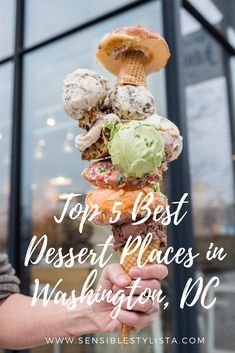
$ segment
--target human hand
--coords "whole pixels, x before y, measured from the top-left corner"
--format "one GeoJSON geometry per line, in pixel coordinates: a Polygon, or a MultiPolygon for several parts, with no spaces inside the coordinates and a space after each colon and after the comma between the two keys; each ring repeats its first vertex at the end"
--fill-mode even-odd
{"type": "MultiPolygon", "coordinates": [[[[98,285],[101,285],[103,289],[112,290],[114,294],[121,289],[123,289],[126,296],[130,294],[130,288],[124,288],[128,286],[132,286],[135,278],[141,278],[140,285],[136,288],[132,301],[135,302],[139,294],[144,291],[145,288],[149,288],[152,290],[160,290],[160,281],[167,276],[168,272],[166,266],[157,264],[146,265],[143,268],[133,267],[128,274],[125,272],[120,264],[111,264],[104,269],[101,275],[98,285]]],[[[99,303],[94,303],[91,308],[96,322],[97,332],[111,332],[120,331],[122,322],[123,323],[135,328],[134,329],[139,330],[153,323],[159,308],[158,304],[149,299],[145,304],[136,303],[132,309],[128,311],[126,302],[123,303],[116,320],[111,317],[111,313],[114,308],[113,304],[103,301],[99,303]]]]}
{"type": "MultiPolygon", "coordinates": [[[[149,300],[144,304],[136,304],[131,310],[127,310],[126,303],[123,303],[120,311],[116,319],[112,319],[111,314],[115,306],[105,301],[99,303],[95,303],[91,306],[86,303],[79,303],[75,310],[69,310],[63,305],[55,304],[53,300],[49,301],[46,308],[43,307],[43,300],[39,299],[36,306],[31,306],[32,298],[19,294],[13,294],[4,301],[0,306],[0,327],[4,327],[4,330],[0,330],[0,347],[12,349],[25,349],[34,347],[45,344],[45,337],[57,338],[66,337],[75,337],[89,333],[102,332],[113,332],[121,330],[121,323],[127,324],[137,330],[149,325],[154,321],[158,310],[158,305],[149,300]]],[[[110,290],[114,293],[123,288],[126,298],[129,294],[130,290],[125,286],[131,286],[135,277],[141,278],[140,284],[141,288],[136,288],[133,299],[137,298],[138,294],[146,288],[155,289],[160,289],[160,284],[159,280],[163,279],[167,274],[167,268],[162,265],[147,265],[140,269],[131,269],[127,276],[120,264],[113,264],[106,267],[102,272],[99,283],[103,289],[110,290]]]]}

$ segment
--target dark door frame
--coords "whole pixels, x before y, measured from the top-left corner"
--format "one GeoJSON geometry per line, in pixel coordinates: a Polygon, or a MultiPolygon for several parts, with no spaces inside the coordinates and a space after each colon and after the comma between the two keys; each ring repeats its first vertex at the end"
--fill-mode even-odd
{"type": "MultiPolygon", "coordinates": [[[[171,225],[170,230],[170,243],[174,248],[175,252],[182,247],[186,249],[192,247],[194,250],[194,237],[192,217],[191,192],[187,135],[185,104],[184,65],[182,38],[180,27],[180,12],[181,4],[180,0],[163,0],[164,35],[172,54],[166,69],[167,97],[168,116],[179,128],[183,137],[184,148],[182,153],[178,160],[169,165],[169,176],[168,191],[169,201],[179,201],[184,193],[189,193],[187,199],[189,202],[187,206],[187,214],[183,221],[177,226],[171,225]]],[[[173,279],[172,284],[175,289],[171,307],[173,323],[173,333],[178,342],[182,342],[183,337],[198,337],[197,322],[197,311],[196,306],[192,307],[187,307],[182,310],[179,305],[183,290],[187,281],[190,277],[195,278],[195,265],[188,269],[173,263],[173,279]]],[[[193,345],[189,344],[179,344],[174,347],[176,353],[199,353],[199,348],[197,344],[193,345]]]]}

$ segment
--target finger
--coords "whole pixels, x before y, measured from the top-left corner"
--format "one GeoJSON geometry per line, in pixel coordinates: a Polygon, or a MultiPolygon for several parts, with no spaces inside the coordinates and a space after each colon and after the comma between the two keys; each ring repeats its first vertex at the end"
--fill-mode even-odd
{"type": "Polygon", "coordinates": [[[106,267],[103,274],[104,275],[104,279],[111,281],[113,284],[114,285],[121,287],[124,287],[130,284],[131,283],[131,279],[128,275],[124,270],[120,264],[111,264],[106,267]]]}
{"type": "Polygon", "coordinates": [[[149,315],[154,314],[152,313],[157,314],[159,311],[159,303],[156,301],[154,301],[152,307],[146,314],[149,315]]]}
{"type": "Polygon", "coordinates": [[[133,297],[129,303],[128,307],[126,301],[122,303],[121,308],[125,310],[133,311],[138,312],[142,312],[148,314],[149,314],[156,311],[158,307],[157,302],[154,302],[150,299],[146,300],[146,299],[141,303],[137,301],[138,297],[136,296],[137,297],[133,297]]]}
{"type": "Polygon", "coordinates": [[[139,317],[139,314],[135,312],[130,311],[121,309],[117,317],[118,321],[129,326],[135,327],[133,326],[141,325],[139,317]]]}
{"type": "Polygon", "coordinates": [[[117,316],[118,321],[122,322],[122,323],[135,328],[136,329],[140,329],[150,325],[154,322],[156,317],[156,313],[153,313],[149,315],[143,313],[139,313],[125,310],[121,309],[119,312],[118,317],[117,316]]]}
{"type": "MultiPolygon", "coordinates": [[[[139,295],[140,294],[147,288],[148,288],[152,291],[157,290],[155,291],[159,291],[161,287],[161,285],[159,281],[155,279],[151,279],[153,280],[141,280],[138,285],[133,294],[135,295],[139,295]]],[[[129,295],[135,282],[136,281],[132,281],[126,288],[117,287],[119,286],[114,285],[112,290],[115,293],[120,290],[123,289],[125,294],[125,295],[129,295]]]]}
{"type": "Polygon", "coordinates": [[[140,323],[134,326],[134,328],[137,332],[138,331],[144,328],[149,326],[155,322],[156,318],[157,312],[153,312],[152,314],[148,315],[143,313],[139,313],[138,316],[138,320],[140,323]]]}
{"type": "Polygon", "coordinates": [[[129,274],[133,279],[139,277],[146,280],[149,279],[156,279],[161,280],[167,276],[168,274],[168,270],[166,266],[165,265],[157,264],[150,264],[146,265],[141,268],[135,266],[130,269],[129,274]]]}

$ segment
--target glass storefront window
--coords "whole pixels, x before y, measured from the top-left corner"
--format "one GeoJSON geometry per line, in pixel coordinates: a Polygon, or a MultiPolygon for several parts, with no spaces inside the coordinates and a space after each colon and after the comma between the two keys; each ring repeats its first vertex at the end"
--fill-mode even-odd
{"type": "MultiPolygon", "coordinates": [[[[79,201],[83,202],[86,193],[92,186],[83,180],[81,172],[89,164],[81,160],[80,156],[74,145],[74,137],[80,132],[75,121],[68,117],[63,110],[61,99],[63,80],[66,74],[78,68],[88,68],[96,70],[109,79],[112,86],[116,79],[97,64],[94,57],[100,38],[107,32],[115,28],[137,23],[162,33],[161,2],[157,1],[140,7],[73,35],[54,44],[26,55],[24,61],[24,116],[22,196],[23,200],[22,207],[23,214],[22,227],[22,234],[27,244],[30,235],[42,236],[47,233],[49,245],[57,248],[62,246],[65,251],[72,247],[77,251],[85,246],[93,247],[99,252],[97,244],[103,242],[105,237],[111,234],[111,229],[107,227],[94,227],[90,223],[85,225],[83,237],[78,232],[76,224],[67,218],[60,224],[56,224],[53,219],[54,214],[59,217],[64,205],[64,198],[70,192],[83,194],[83,196],[74,200],[73,205],[79,201]]],[[[38,277],[43,284],[48,282],[53,286],[61,276],[64,280],[60,289],[68,291],[75,288],[78,293],[85,278],[91,269],[89,264],[68,269],[55,269],[42,263],[31,268],[31,284],[38,277]]],[[[160,114],[165,115],[166,109],[164,70],[159,73],[151,76],[148,81],[149,87],[157,98],[158,110],[160,114]]],[[[156,324],[153,328],[161,337],[162,323],[159,315],[156,324]]],[[[110,347],[95,345],[95,351],[109,352],[110,347]]],[[[139,353],[144,347],[142,343],[129,348],[139,353]]],[[[169,314],[163,313],[168,318],[168,322],[164,321],[169,335],[169,314]]],[[[153,331],[149,328],[140,334],[151,335],[153,331]]],[[[64,352],[72,349],[70,345],[62,347],[64,352]]],[[[149,347],[151,353],[153,348],[149,347]]],[[[48,347],[48,351],[53,348],[48,347]]],[[[36,351],[40,351],[40,347],[36,351]]]]}
{"type": "Polygon", "coordinates": [[[235,222],[234,165],[232,148],[231,117],[230,93],[228,89],[228,73],[227,69],[228,59],[222,49],[201,26],[196,25],[196,21],[183,10],[181,20],[184,50],[184,55],[186,108],[192,194],[194,227],[197,250],[201,253],[198,262],[198,272],[207,282],[214,274],[220,278],[220,284],[217,301],[213,310],[199,310],[199,316],[198,323],[201,334],[206,333],[206,345],[201,352],[224,351],[230,351],[231,345],[235,346],[233,330],[227,326],[215,324],[215,317],[234,317],[235,312],[230,310],[230,304],[235,292],[234,282],[235,274],[234,250],[235,246],[235,222]],[[205,253],[211,242],[216,246],[224,248],[229,255],[224,261],[205,262],[205,253]]]}
{"type": "Polygon", "coordinates": [[[0,21],[1,25],[0,36],[0,59],[13,54],[14,49],[15,27],[15,0],[10,0],[6,1],[4,0],[0,0],[0,21]]]}
{"type": "Polygon", "coordinates": [[[84,0],[72,0],[68,1],[64,0],[33,0],[35,1],[26,0],[25,8],[26,6],[25,41],[25,45],[29,46],[69,29],[80,24],[90,20],[129,3],[133,2],[133,0],[104,0],[100,1],[92,0],[82,1],[84,0]]]}
{"type": "Polygon", "coordinates": [[[1,154],[0,163],[0,207],[0,252],[5,251],[6,249],[8,226],[9,200],[10,182],[10,171],[11,149],[11,138],[12,116],[12,81],[13,67],[12,63],[1,65],[0,70],[0,150],[1,154]]]}
{"type": "Polygon", "coordinates": [[[234,208],[234,180],[232,154],[230,116],[226,73],[225,70],[223,52],[220,46],[202,29],[198,29],[187,32],[184,28],[184,46],[185,68],[186,90],[186,110],[188,121],[189,143],[194,208],[195,228],[196,235],[200,236],[221,234],[222,235],[234,235],[235,233],[233,214],[234,208]]]}
{"type": "Polygon", "coordinates": [[[220,31],[221,31],[235,49],[235,20],[234,1],[232,0],[188,0],[201,14],[202,16],[220,31]]]}

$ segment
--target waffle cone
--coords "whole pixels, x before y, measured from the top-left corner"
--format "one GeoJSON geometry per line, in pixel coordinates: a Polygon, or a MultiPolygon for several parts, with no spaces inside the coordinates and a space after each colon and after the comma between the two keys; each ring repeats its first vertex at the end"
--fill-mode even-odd
{"type": "Polygon", "coordinates": [[[88,132],[92,127],[95,123],[97,119],[97,112],[89,111],[88,111],[83,114],[83,117],[78,120],[78,126],[82,129],[88,132]]]}
{"type": "MultiPolygon", "coordinates": [[[[122,266],[127,274],[128,273],[131,267],[136,266],[139,252],[139,250],[137,250],[137,251],[125,257],[124,264],[123,262],[122,266]]],[[[159,239],[156,239],[151,241],[151,242],[143,254],[141,259],[142,263],[146,263],[145,262],[148,258],[152,250],[160,248],[161,242],[159,239]]],[[[128,338],[130,333],[133,328],[132,327],[125,324],[122,324],[121,334],[122,342],[122,346],[125,347],[127,339],[128,338]]],[[[122,250],[120,248],[119,252],[120,256],[122,254],[122,250]]]]}
{"type": "Polygon", "coordinates": [[[84,151],[81,154],[82,160],[86,160],[91,161],[89,160],[94,160],[107,157],[109,156],[108,145],[108,140],[107,138],[103,133],[100,138],[93,144],[84,151]]]}
{"type": "Polygon", "coordinates": [[[144,54],[139,51],[127,51],[123,56],[123,60],[121,68],[117,79],[116,86],[117,87],[124,85],[146,86],[146,77],[144,61],[144,54]]]}

